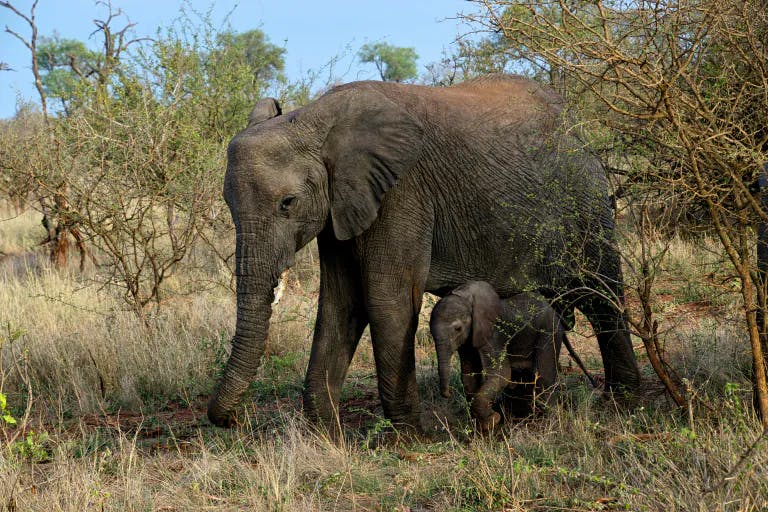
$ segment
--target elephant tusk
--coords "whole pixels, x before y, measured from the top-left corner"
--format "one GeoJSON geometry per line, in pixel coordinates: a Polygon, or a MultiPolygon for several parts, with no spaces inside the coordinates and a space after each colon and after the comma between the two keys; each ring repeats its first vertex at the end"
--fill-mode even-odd
{"type": "Polygon", "coordinates": [[[288,281],[288,277],[289,269],[286,269],[281,275],[278,281],[277,287],[275,288],[274,295],[274,299],[272,303],[273,306],[278,304],[282,297],[285,290],[287,281],[288,281]]]}

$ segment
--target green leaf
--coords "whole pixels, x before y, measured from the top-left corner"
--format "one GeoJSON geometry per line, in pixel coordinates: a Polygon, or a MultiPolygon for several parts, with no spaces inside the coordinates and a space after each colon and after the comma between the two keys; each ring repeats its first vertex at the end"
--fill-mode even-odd
{"type": "Polygon", "coordinates": [[[384,42],[364,44],[358,53],[359,60],[364,63],[374,63],[378,70],[382,80],[387,81],[401,82],[416,79],[418,76],[416,62],[418,58],[414,48],[408,47],[399,47],[390,45],[384,42]]]}
{"type": "Polygon", "coordinates": [[[7,405],[7,400],[6,396],[2,393],[0,393],[0,411],[4,411],[6,409],[7,405]]]}
{"type": "Polygon", "coordinates": [[[9,424],[14,425],[17,423],[15,418],[13,418],[10,414],[6,414],[2,416],[2,420],[6,423],[9,424]]]}

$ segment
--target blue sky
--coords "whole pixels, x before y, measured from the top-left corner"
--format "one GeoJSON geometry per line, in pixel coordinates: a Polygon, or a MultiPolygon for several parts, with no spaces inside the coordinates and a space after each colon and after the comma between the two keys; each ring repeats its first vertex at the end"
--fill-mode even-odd
{"type": "MultiPolygon", "coordinates": [[[[318,71],[335,56],[346,56],[333,68],[334,76],[344,81],[378,78],[374,66],[358,64],[355,54],[363,44],[382,40],[394,45],[414,47],[419,55],[419,73],[424,73],[424,65],[439,60],[444,49],[449,51],[456,38],[468,31],[468,27],[455,18],[458,12],[474,12],[477,5],[461,0],[240,0],[239,5],[232,0],[217,0],[213,8],[213,18],[217,24],[222,23],[227,13],[233,11],[229,21],[233,29],[239,32],[257,28],[263,30],[273,44],[286,47],[286,70],[290,79],[297,79],[311,70],[318,71]]],[[[83,40],[95,49],[99,41],[87,39],[94,28],[93,18],[102,18],[106,10],[93,0],[40,0],[37,11],[39,35],[51,35],[55,30],[63,37],[83,40]]],[[[38,100],[32,78],[29,50],[8,33],[0,32],[0,61],[7,62],[14,71],[0,71],[0,118],[14,115],[17,97],[38,100]]],[[[168,25],[178,16],[182,3],[202,12],[207,11],[213,3],[208,0],[113,0],[113,6],[122,9],[136,25],[134,29],[138,36],[154,34],[157,27],[168,25]]],[[[25,36],[29,34],[28,26],[8,10],[0,8],[0,28],[7,26],[25,36]]],[[[11,0],[22,11],[27,13],[33,0],[11,0]]]]}

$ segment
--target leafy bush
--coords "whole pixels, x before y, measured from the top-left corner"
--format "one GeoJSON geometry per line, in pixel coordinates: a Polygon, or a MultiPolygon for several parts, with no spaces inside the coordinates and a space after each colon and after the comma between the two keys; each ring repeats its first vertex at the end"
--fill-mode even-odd
{"type": "MultiPolygon", "coordinates": [[[[89,258],[99,267],[95,278],[103,285],[122,288],[128,305],[145,320],[148,305],[160,306],[168,279],[181,266],[196,244],[208,245],[225,264],[234,249],[221,233],[231,228],[220,193],[225,162],[226,142],[245,125],[251,106],[269,90],[288,89],[282,73],[284,49],[271,44],[259,29],[239,34],[215,30],[209,16],[191,17],[186,13],[151,39],[131,38],[131,23],[118,27],[123,13],[106,4],[109,11],[104,20],[95,20],[95,35],[104,41],[103,50],[89,50],[82,42],[56,37],[29,41],[40,87],[42,114],[22,109],[16,119],[2,127],[8,136],[0,151],[6,169],[0,188],[19,205],[33,196],[35,206],[43,213],[54,262],[64,267],[70,238],[74,238],[80,251],[81,270],[89,258]],[[46,107],[46,99],[58,100],[57,111],[51,115],[46,107]]],[[[35,17],[25,17],[33,29],[35,17]]]]}

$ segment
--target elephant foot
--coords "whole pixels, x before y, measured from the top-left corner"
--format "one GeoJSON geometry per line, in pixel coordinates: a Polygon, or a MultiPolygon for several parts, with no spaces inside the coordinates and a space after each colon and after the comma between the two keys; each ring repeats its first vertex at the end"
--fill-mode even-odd
{"type": "Polygon", "coordinates": [[[209,420],[214,426],[222,428],[234,428],[238,423],[235,413],[222,411],[212,399],[208,406],[207,415],[209,420]]]}
{"type": "Polygon", "coordinates": [[[236,427],[238,425],[238,421],[234,415],[218,416],[212,417],[209,413],[208,417],[209,421],[215,426],[221,428],[227,428],[227,429],[236,427]]]}
{"type": "Polygon", "coordinates": [[[602,394],[603,400],[610,402],[615,406],[623,410],[632,410],[640,404],[641,400],[638,389],[630,390],[625,387],[614,388],[606,386],[606,388],[602,394]]]}
{"type": "Polygon", "coordinates": [[[384,410],[384,415],[395,430],[403,433],[407,432],[420,433],[424,432],[421,416],[422,416],[422,411],[417,395],[409,400],[403,400],[399,402],[391,400],[387,402],[382,398],[382,406],[384,410]]]}
{"type": "Polygon", "coordinates": [[[494,430],[501,421],[501,415],[497,412],[493,411],[490,415],[485,418],[478,420],[478,425],[482,433],[488,433],[494,430]]]}
{"type": "Polygon", "coordinates": [[[423,434],[425,431],[421,418],[421,413],[413,414],[403,417],[389,418],[393,428],[398,432],[409,435],[413,434],[418,435],[423,434]]]}
{"type": "Polygon", "coordinates": [[[475,397],[470,406],[471,415],[475,420],[481,432],[490,432],[501,420],[501,415],[493,409],[493,403],[481,395],[475,397]]]}
{"type": "Polygon", "coordinates": [[[340,419],[333,407],[329,405],[322,407],[318,406],[315,396],[306,391],[303,398],[303,413],[313,431],[321,437],[327,437],[332,441],[336,443],[343,439],[343,430],[341,427],[340,419]]]}
{"type": "Polygon", "coordinates": [[[344,438],[343,430],[339,421],[337,420],[329,420],[325,421],[321,420],[316,417],[310,417],[305,414],[305,418],[307,419],[307,428],[320,439],[325,439],[336,445],[340,445],[344,438]]]}
{"type": "Polygon", "coordinates": [[[633,376],[620,380],[605,380],[604,389],[609,392],[616,394],[630,394],[641,388],[641,378],[639,376],[633,376]]]}

